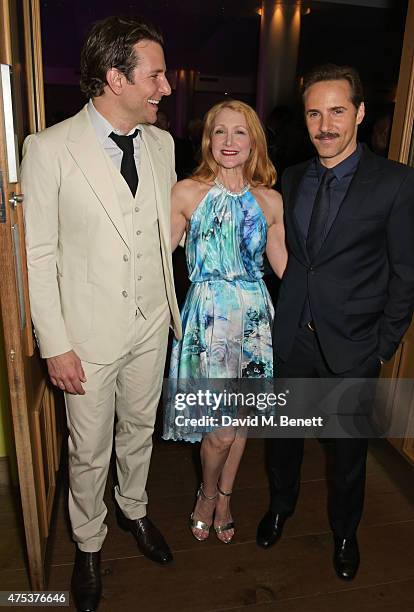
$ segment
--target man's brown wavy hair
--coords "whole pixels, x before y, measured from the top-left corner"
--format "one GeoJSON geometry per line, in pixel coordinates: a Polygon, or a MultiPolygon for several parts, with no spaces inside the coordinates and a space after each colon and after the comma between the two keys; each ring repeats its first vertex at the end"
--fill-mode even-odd
{"type": "Polygon", "coordinates": [[[128,81],[132,82],[133,72],[139,61],[134,49],[134,45],[143,40],[153,41],[163,46],[163,39],[161,33],[154,25],[140,17],[124,17],[111,16],[94,24],[86,40],[81,53],[81,74],[80,85],[83,92],[89,98],[97,97],[103,94],[105,86],[107,85],[106,76],[108,70],[115,68],[125,75],[128,81]]]}

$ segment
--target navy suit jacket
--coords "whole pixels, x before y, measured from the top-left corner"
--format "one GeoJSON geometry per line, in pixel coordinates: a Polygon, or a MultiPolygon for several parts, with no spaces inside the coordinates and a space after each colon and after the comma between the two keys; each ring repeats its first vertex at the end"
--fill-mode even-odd
{"type": "Polygon", "coordinates": [[[324,356],[333,372],[342,373],[356,366],[372,355],[378,355],[385,359],[391,358],[411,321],[414,307],[414,169],[378,156],[364,146],[360,162],[344,199],[321,248],[311,262],[294,213],[301,181],[310,161],[288,168],[282,178],[282,191],[284,203],[284,217],[289,260],[281,285],[276,311],[274,334],[274,351],[284,362],[290,357],[306,296],[309,295],[313,319],[324,356]]]}

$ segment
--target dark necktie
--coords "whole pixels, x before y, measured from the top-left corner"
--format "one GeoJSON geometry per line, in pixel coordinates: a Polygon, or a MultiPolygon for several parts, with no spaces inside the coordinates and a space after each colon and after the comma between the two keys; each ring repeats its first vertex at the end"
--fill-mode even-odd
{"type": "Polygon", "coordinates": [[[117,145],[121,149],[123,153],[120,170],[122,175],[127,183],[134,198],[136,193],[138,184],[138,177],[134,155],[134,139],[137,135],[139,131],[137,128],[134,133],[130,135],[119,135],[112,132],[109,136],[117,145]]]}
{"type": "Polygon", "coordinates": [[[320,249],[325,237],[326,224],[328,219],[330,203],[330,192],[329,190],[330,184],[335,177],[333,170],[329,169],[324,174],[317,192],[314,203],[306,242],[306,245],[310,260],[314,258],[320,249]]]}

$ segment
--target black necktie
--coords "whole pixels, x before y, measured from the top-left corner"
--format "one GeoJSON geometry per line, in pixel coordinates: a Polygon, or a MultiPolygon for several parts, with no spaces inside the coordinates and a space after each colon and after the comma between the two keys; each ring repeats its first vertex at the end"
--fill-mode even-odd
{"type": "Polygon", "coordinates": [[[330,192],[329,190],[330,184],[335,177],[333,169],[327,170],[323,176],[315,198],[306,242],[307,250],[311,261],[315,257],[321,247],[325,237],[325,233],[326,225],[329,213],[330,201],[330,192]]]}
{"type": "Polygon", "coordinates": [[[122,150],[123,154],[121,164],[121,173],[128,185],[134,198],[136,193],[138,184],[138,177],[134,155],[134,145],[133,140],[137,135],[139,131],[137,128],[134,133],[130,135],[119,135],[112,132],[109,136],[117,145],[122,150]]]}

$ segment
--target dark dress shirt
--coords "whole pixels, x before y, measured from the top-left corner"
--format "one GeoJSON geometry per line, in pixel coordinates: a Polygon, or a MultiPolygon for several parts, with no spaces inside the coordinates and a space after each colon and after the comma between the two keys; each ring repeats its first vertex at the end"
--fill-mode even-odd
{"type": "MultiPolygon", "coordinates": [[[[310,164],[302,180],[298,191],[297,202],[295,209],[296,219],[304,241],[306,240],[314,203],[321,179],[326,169],[320,162],[318,156],[310,164]]],[[[325,238],[334,221],[347,192],[351,182],[359,163],[362,151],[362,146],[358,144],[357,149],[349,156],[332,169],[335,176],[330,185],[330,203],[328,219],[326,225],[324,238],[325,238]]]]}
{"type": "MultiPolygon", "coordinates": [[[[298,191],[297,202],[295,209],[295,216],[304,242],[306,242],[314,202],[322,178],[327,169],[321,164],[317,156],[310,164],[302,180],[298,191]]],[[[332,168],[335,176],[329,187],[330,195],[329,212],[325,230],[324,240],[325,239],[338,213],[359,163],[363,149],[359,143],[356,150],[344,160],[332,168]]],[[[306,297],[300,321],[300,327],[307,325],[312,319],[309,297],[306,297]]]]}

